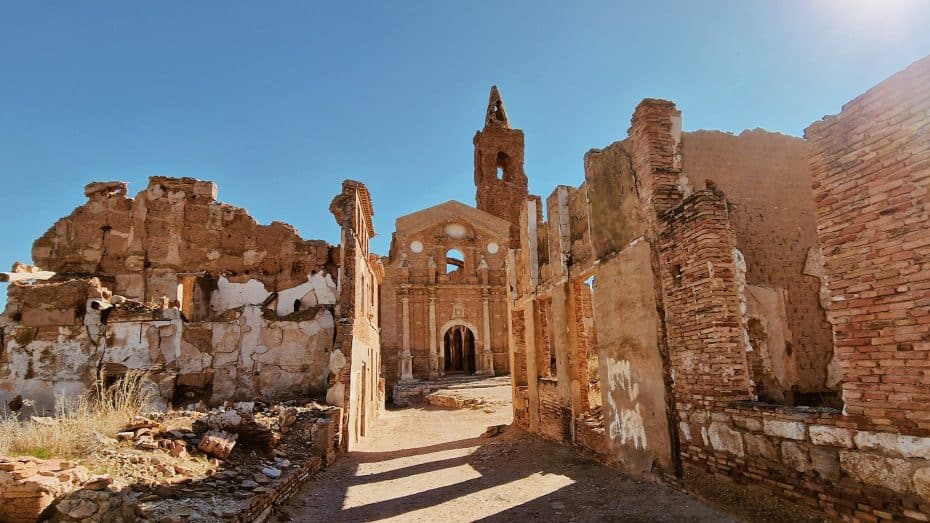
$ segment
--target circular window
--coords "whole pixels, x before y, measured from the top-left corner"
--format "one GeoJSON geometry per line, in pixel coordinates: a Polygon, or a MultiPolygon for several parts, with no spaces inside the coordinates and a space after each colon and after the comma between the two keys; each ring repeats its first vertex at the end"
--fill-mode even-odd
{"type": "Polygon", "coordinates": [[[410,243],[410,250],[414,253],[421,253],[423,250],[423,246],[422,242],[418,241],[415,240],[410,243]]]}
{"type": "Polygon", "coordinates": [[[499,245],[495,242],[489,242],[487,245],[487,252],[490,254],[496,254],[499,250],[499,245]]]}

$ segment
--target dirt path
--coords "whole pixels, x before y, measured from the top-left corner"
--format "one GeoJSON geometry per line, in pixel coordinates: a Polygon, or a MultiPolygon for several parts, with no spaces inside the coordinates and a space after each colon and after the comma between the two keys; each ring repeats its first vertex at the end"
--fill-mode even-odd
{"type": "Polygon", "coordinates": [[[731,517],[670,488],[628,480],[615,470],[583,458],[572,450],[514,430],[493,438],[479,437],[489,425],[510,423],[510,406],[496,406],[485,411],[466,409],[452,410],[431,406],[388,411],[379,421],[376,430],[359,449],[341,458],[304,487],[277,517],[279,521],[384,521],[449,522],[468,521],[505,522],[538,520],[555,521],[736,521],[731,517]]]}

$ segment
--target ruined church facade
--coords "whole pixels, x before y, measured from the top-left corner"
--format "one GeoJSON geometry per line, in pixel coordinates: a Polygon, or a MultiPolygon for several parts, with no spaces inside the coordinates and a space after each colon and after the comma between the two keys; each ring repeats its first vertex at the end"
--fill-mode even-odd
{"type": "Polygon", "coordinates": [[[523,132],[511,127],[499,91],[493,86],[489,99],[484,128],[476,133],[474,140],[476,198],[477,208],[453,200],[397,218],[389,255],[384,259],[385,277],[381,292],[384,373],[389,391],[395,384],[435,379],[448,375],[496,375],[509,373],[510,367],[508,353],[509,343],[507,281],[508,256],[519,240],[517,229],[518,212],[528,193],[526,176],[523,170],[523,132]]]}

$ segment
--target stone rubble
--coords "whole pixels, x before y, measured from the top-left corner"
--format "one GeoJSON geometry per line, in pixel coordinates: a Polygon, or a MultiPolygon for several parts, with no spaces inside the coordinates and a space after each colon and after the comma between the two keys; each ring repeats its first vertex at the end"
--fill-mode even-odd
{"type": "Polygon", "coordinates": [[[128,521],[247,521],[263,512],[310,474],[335,459],[338,424],[342,418],[340,409],[315,404],[261,405],[249,402],[201,413],[181,411],[133,418],[119,428],[119,439],[105,439],[88,462],[96,468],[104,467],[116,475],[92,475],[87,467],[68,460],[43,460],[36,458],[0,458],[0,522],[31,523],[44,518],[57,522],[112,523],[128,521]],[[213,442],[218,433],[221,441],[235,443],[240,434],[210,428],[220,425],[229,430],[241,429],[250,434],[274,434],[271,438],[250,440],[242,446],[231,444],[218,450],[213,442]]]}

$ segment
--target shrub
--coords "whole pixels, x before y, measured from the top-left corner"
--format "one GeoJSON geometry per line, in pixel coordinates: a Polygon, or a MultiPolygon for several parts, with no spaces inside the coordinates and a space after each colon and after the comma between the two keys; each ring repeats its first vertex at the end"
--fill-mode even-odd
{"type": "MultiPolygon", "coordinates": [[[[74,458],[86,455],[97,445],[102,435],[113,437],[119,428],[134,416],[142,413],[150,408],[153,395],[146,382],[147,374],[141,371],[129,371],[116,383],[108,384],[102,375],[98,376],[91,391],[76,400],[67,398],[57,398],[54,416],[20,419],[19,414],[7,414],[0,419],[0,455],[30,455],[45,459],[53,457],[74,458]]],[[[24,409],[35,405],[27,401],[24,405],[24,409]]]]}

